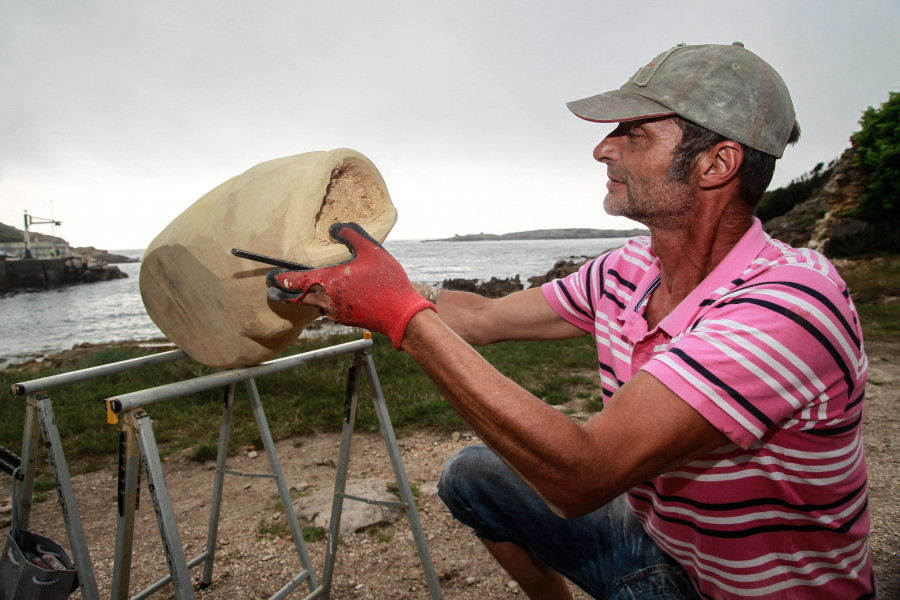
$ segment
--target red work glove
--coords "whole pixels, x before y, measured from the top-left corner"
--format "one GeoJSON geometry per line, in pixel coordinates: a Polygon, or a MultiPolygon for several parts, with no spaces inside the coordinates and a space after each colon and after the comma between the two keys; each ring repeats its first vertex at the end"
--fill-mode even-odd
{"type": "Polygon", "coordinates": [[[283,303],[301,304],[313,285],[320,285],[330,298],[334,314],[333,320],[338,323],[355,326],[386,334],[398,351],[408,322],[415,314],[424,309],[436,310],[435,305],[423,298],[412,286],[403,268],[377,241],[372,238],[357,223],[333,223],[329,229],[330,238],[348,247],[352,255],[351,259],[339,264],[307,271],[291,271],[283,269],[273,269],[267,274],[268,298],[283,303]]]}

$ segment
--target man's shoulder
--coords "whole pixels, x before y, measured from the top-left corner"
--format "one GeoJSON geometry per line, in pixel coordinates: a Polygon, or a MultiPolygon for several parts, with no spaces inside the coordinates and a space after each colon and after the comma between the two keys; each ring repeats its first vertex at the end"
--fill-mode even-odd
{"type": "Polygon", "coordinates": [[[802,285],[829,288],[835,288],[843,293],[846,289],[846,285],[836,268],[826,256],[812,249],[794,247],[771,237],[761,252],[747,267],[741,278],[744,282],[760,282],[765,280],[792,281],[802,285]]]}
{"type": "Polygon", "coordinates": [[[813,311],[819,318],[845,324],[855,330],[858,318],[847,286],[834,266],[824,255],[811,249],[792,247],[777,240],[771,240],[755,258],[750,262],[742,273],[735,273],[735,278],[718,289],[708,300],[709,305],[722,307],[739,298],[744,307],[753,307],[767,314],[768,309],[787,311],[791,314],[813,311]]]}

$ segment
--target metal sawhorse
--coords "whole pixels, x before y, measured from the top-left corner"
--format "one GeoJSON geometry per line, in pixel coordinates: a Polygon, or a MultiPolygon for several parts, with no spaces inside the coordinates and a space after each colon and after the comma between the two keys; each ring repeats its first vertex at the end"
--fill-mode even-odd
{"type": "Polygon", "coordinates": [[[58,499],[70,546],[71,557],[78,570],[78,577],[83,600],[100,600],[98,587],[73,489],[49,392],[65,386],[109,375],[176,360],[186,356],[182,350],[174,350],[153,355],[14,384],[11,391],[14,396],[26,396],[26,412],[22,448],[20,482],[17,495],[17,508],[21,527],[27,530],[31,513],[35,475],[40,445],[39,438],[42,434],[57,492],[58,499]]]}
{"type": "MultiPolygon", "coordinates": [[[[112,591],[112,600],[122,600],[127,597],[139,481],[140,460],[144,466],[170,574],[134,596],[132,600],[144,599],[171,581],[177,600],[195,599],[188,570],[199,564],[205,564],[200,586],[210,585],[211,581],[224,478],[226,474],[247,475],[227,470],[225,465],[236,383],[245,382],[262,440],[269,458],[272,474],[250,476],[274,478],[303,569],[270,600],[283,598],[305,581],[309,589],[308,598],[329,598],[334,571],[341,513],[344,499],[399,506],[406,513],[423,569],[431,597],[438,600],[442,595],[435,572],[370,352],[373,343],[367,335],[365,339],[271,361],[256,366],[209,375],[110,398],[106,402],[109,414],[124,416],[120,457],[119,506],[112,591]],[[355,356],[349,372],[340,450],[322,582],[317,583],[263,410],[255,382],[256,377],[351,353],[355,356]],[[158,402],[220,387],[227,388],[220,430],[218,452],[206,550],[188,563],[184,554],[150,419],[142,407],[158,402]],[[366,373],[378,419],[403,502],[384,503],[345,495],[345,489],[362,372],[366,373]]],[[[80,524],[73,530],[66,518],[75,564],[90,564],[80,524]],[[80,531],[81,549],[75,553],[75,540],[80,531]],[[82,563],[75,557],[83,554],[82,563]]],[[[54,470],[65,519],[67,503],[70,515],[75,506],[67,471],[54,470]],[[70,498],[63,499],[63,487],[70,498]]],[[[83,593],[84,598],[98,597],[93,572],[89,567],[94,596],[83,593]]],[[[55,444],[62,456],[57,431],[55,444]]],[[[55,424],[51,413],[46,422],[55,424]]],[[[28,393],[25,386],[17,393],[28,393]]],[[[29,507],[32,493],[28,490],[29,507]]]]}

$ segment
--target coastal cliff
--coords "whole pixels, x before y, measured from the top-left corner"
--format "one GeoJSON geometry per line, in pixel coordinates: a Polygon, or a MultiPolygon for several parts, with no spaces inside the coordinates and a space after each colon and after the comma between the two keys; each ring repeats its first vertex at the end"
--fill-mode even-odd
{"type": "Polygon", "coordinates": [[[795,246],[813,248],[832,258],[857,258],[900,253],[900,93],[891,91],[887,101],[876,108],[871,106],[863,112],[859,122],[861,128],[850,136],[851,146],[825,170],[822,162],[810,172],[783,188],[766,193],[758,210],[767,230],[775,237],[795,246]]]}
{"type": "Polygon", "coordinates": [[[868,184],[867,170],[859,164],[857,147],[851,146],[828,168],[822,184],[813,189],[806,199],[796,203],[788,212],[765,221],[764,228],[770,235],[795,247],[808,247],[832,257],[847,254],[846,249],[855,245],[858,240],[877,234],[877,227],[851,216],[860,204],[860,200],[868,184]]]}

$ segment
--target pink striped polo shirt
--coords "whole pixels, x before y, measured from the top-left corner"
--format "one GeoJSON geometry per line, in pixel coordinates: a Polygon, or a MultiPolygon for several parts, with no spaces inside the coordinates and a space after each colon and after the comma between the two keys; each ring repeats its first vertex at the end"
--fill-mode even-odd
{"type": "Polygon", "coordinates": [[[566,320],[592,334],[597,342],[603,397],[608,397],[641,368],[657,378],[726,435],[732,443],[628,491],[630,507],[659,546],[683,565],[704,598],[873,598],[874,582],[867,542],[870,520],[867,506],[866,469],[861,433],[862,409],[867,367],[859,321],[845,283],[825,257],[811,250],[792,248],[766,235],[757,219],[754,224],[712,273],[651,332],[642,314],[652,291],[659,285],[660,265],[647,237],[632,238],[624,247],[594,259],[571,276],[543,285],[543,293],[554,310],[566,320]]]}

